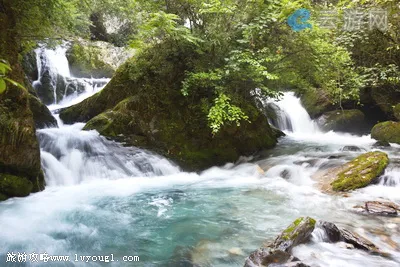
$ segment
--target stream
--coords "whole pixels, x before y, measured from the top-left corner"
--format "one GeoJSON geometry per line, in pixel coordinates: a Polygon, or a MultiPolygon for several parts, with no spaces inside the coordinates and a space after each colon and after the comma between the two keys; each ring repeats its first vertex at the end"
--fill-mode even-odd
{"type": "MultiPolygon", "coordinates": [[[[310,118],[297,97],[289,91],[275,104],[279,109],[276,125],[286,133],[275,149],[269,150],[262,160],[252,161],[210,168],[200,173],[182,172],[178,166],[163,157],[148,151],[133,147],[124,147],[99,135],[96,131],[82,131],[84,124],[64,125],[59,119],[59,128],[41,129],[36,132],[40,141],[42,162],[47,185],[44,191],[22,198],[13,198],[0,203],[0,262],[5,262],[8,252],[45,253],[52,255],[70,255],[70,262],[8,263],[4,266],[215,266],[222,267],[243,266],[246,257],[253,251],[267,242],[272,240],[294,220],[301,216],[309,216],[319,220],[329,221],[360,234],[372,241],[384,251],[390,254],[390,258],[372,255],[360,250],[350,250],[339,243],[327,243],[315,230],[311,244],[297,246],[292,253],[310,266],[370,266],[389,267],[400,266],[400,218],[365,216],[352,211],[352,207],[365,201],[383,199],[400,202],[400,146],[393,145],[385,150],[391,161],[379,183],[350,193],[346,197],[322,193],[312,175],[329,167],[340,165],[366,151],[376,150],[372,147],[375,141],[368,136],[359,136],[334,132],[322,133],[310,118]],[[76,255],[112,255],[115,261],[107,263],[74,261],[76,255]],[[125,255],[140,257],[140,262],[122,262],[125,255]],[[342,151],[345,146],[357,146],[361,151],[342,151]]],[[[74,104],[99,91],[102,87],[87,86],[84,92],[67,96],[61,101],[48,106],[53,111],[74,104]]],[[[58,64],[68,64],[64,59],[58,64]]],[[[59,56],[48,60],[58,60],[59,56]]]]}

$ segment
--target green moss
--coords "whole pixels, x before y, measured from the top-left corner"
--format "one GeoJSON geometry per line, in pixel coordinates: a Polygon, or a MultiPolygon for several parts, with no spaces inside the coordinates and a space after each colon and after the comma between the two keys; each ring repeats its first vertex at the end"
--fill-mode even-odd
{"type": "Polygon", "coordinates": [[[25,178],[6,174],[0,174],[0,193],[5,195],[9,197],[23,197],[29,195],[31,192],[33,187],[32,182],[25,178]]]}
{"type": "Polygon", "coordinates": [[[389,160],[387,154],[382,152],[368,152],[356,158],[347,164],[345,169],[339,173],[336,180],[331,183],[333,190],[338,191],[348,191],[364,187],[368,185],[377,177],[382,174],[384,170],[388,164],[389,160]]]}
{"type": "Polygon", "coordinates": [[[381,141],[385,141],[393,143],[397,143],[400,144],[400,122],[387,121],[385,122],[379,123],[375,125],[371,131],[371,137],[377,140],[381,141]]]}
{"type": "Polygon", "coordinates": [[[294,221],[291,225],[284,230],[282,234],[282,238],[285,240],[292,240],[296,238],[298,236],[299,232],[294,230],[298,229],[299,225],[304,222],[305,223],[309,225],[310,227],[314,228],[316,223],[316,220],[312,218],[308,217],[300,217],[294,221]]]}
{"type": "Polygon", "coordinates": [[[301,100],[304,107],[306,109],[309,114],[311,118],[315,118],[319,116],[323,113],[327,111],[332,110],[334,107],[329,96],[329,95],[324,89],[315,88],[313,89],[306,90],[305,93],[301,95],[301,100]]]}

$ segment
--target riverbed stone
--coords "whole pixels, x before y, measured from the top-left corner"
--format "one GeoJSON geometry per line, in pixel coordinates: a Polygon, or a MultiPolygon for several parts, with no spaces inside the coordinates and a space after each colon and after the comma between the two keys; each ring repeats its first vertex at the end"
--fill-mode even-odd
{"type": "Polygon", "coordinates": [[[352,245],[356,248],[370,252],[370,253],[379,255],[383,254],[377,246],[369,240],[356,233],[350,231],[346,229],[341,229],[341,236],[343,241],[352,245]]]}
{"type": "Polygon", "coordinates": [[[400,206],[393,202],[383,201],[368,201],[362,206],[356,206],[362,209],[362,213],[366,213],[371,215],[390,216],[398,216],[398,215],[400,211],[400,206]]]}
{"type": "Polygon", "coordinates": [[[301,217],[297,219],[278,236],[273,243],[273,247],[283,251],[289,252],[296,246],[308,242],[315,227],[316,222],[313,218],[307,217],[301,217]]]}
{"type": "Polygon", "coordinates": [[[377,140],[381,141],[385,141],[387,142],[400,144],[400,122],[388,121],[384,122],[382,122],[377,124],[372,128],[371,133],[371,137],[377,140]]]}
{"type": "Polygon", "coordinates": [[[267,248],[261,248],[251,253],[245,262],[244,267],[252,267],[277,266],[281,266],[290,267],[288,266],[297,267],[307,267],[308,265],[303,264],[300,260],[289,253],[284,251],[267,248]]]}
{"type": "Polygon", "coordinates": [[[344,165],[340,172],[336,175],[336,179],[331,183],[333,191],[348,191],[364,187],[370,184],[378,177],[383,173],[387,165],[388,165],[389,159],[386,153],[378,151],[374,152],[369,152],[361,155],[356,158],[348,163],[344,165]]]}

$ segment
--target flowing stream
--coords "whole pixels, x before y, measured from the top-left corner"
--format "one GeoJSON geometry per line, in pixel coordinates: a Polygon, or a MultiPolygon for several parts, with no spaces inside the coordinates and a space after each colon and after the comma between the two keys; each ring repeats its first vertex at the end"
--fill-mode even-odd
{"type": "MultiPolygon", "coordinates": [[[[326,243],[316,229],[311,244],[296,246],[293,254],[310,266],[371,266],[388,267],[400,266],[400,219],[396,218],[364,216],[353,212],[352,207],[368,200],[382,199],[400,202],[400,157],[398,145],[387,149],[391,162],[379,183],[353,192],[346,197],[322,193],[312,176],[323,169],[341,164],[370,149],[375,141],[368,136],[354,136],[332,132],[322,133],[310,118],[298,99],[291,93],[285,93],[281,100],[274,103],[279,108],[277,124],[287,135],[261,161],[236,165],[232,163],[208,169],[199,174],[183,172],[175,165],[163,157],[142,149],[125,147],[101,137],[96,131],[82,131],[83,124],[66,125],[60,124],[60,128],[44,129],[38,131],[47,186],[45,190],[25,198],[13,198],[0,203],[0,262],[5,262],[7,252],[46,253],[50,255],[70,255],[70,261],[32,264],[10,263],[6,266],[219,266],[243,266],[246,257],[253,251],[275,237],[294,220],[301,216],[310,216],[316,219],[329,221],[363,235],[375,243],[384,251],[390,253],[390,259],[372,255],[360,250],[348,250],[341,243],[334,244],[326,243]],[[107,263],[74,261],[78,255],[112,255],[115,261],[107,263]],[[123,256],[140,256],[140,262],[123,262],[123,256]],[[344,151],[343,147],[350,145],[360,147],[358,152],[344,151]],[[261,173],[259,166],[267,171],[261,173]]],[[[75,103],[96,92],[99,88],[86,90],[51,106],[52,110],[75,103]]],[[[67,72],[64,59],[61,55],[59,68],[67,72]]]]}

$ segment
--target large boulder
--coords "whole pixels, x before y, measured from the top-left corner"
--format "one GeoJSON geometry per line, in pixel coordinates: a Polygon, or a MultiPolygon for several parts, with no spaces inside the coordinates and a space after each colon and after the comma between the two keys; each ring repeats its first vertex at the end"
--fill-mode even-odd
{"type": "Polygon", "coordinates": [[[337,110],[326,112],[318,118],[317,122],[320,128],[326,131],[331,131],[331,130],[335,131],[346,132],[357,132],[355,133],[361,132],[365,125],[365,117],[362,111],[355,109],[350,110],[337,110]]]}
{"type": "Polygon", "coordinates": [[[301,100],[302,104],[309,114],[311,118],[316,118],[325,112],[335,109],[330,98],[329,93],[324,90],[319,88],[314,88],[316,89],[310,89],[301,94],[301,100]]]}
{"type": "Polygon", "coordinates": [[[377,124],[372,128],[371,133],[371,137],[377,140],[400,144],[400,122],[388,121],[384,122],[382,122],[377,124]]]}
{"type": "Polygon", "coordinates": [[[0,94],[0,174],[2,178],[2,185],[0,188],[0,194],[10,197],[26,195],[27,192],[36,192],[44,188],[44,176],[41,167],[39,145],[36,136],[36,130],[33,115],[30,109],[29,93],[16,87],[10,86],[5,93],[0,94]],[[30,186],[26,184],[26,180],[30,181],[30,186]],[[21,192],[17,187],[21,186],[21,192]]]}
{"type": "Polygon", "coordinates": [[[119,66],[133,55],[132,50],[128,50],[124,48],[114,46],[108,43],[100,41],[94,42],[90,42],[81,40],[72,44],[72,46],[68,49],[66,54],[70,67],[71,74],[76,77],[91,77],[96,78],[111,77],[119,66]]]}
{"type": "Polygon", "coordinates": [[[96,129],[103,135],[133,145],[150,149],[162,154],[174,160],[186,170],[199,170],[220,164],[235,161],[242,155],[251,155],[258,151],[272,147],[276,144],[278,133],[269,126],[267,118],[255,106],[254,102],[249,98],[238,96],[232,99],[232,103],[239,107],[248,115],[251,122],[242,121],[240,127],[233,123],[225,125],[217,134],[213,135],[208,125],[207,115],[215,97],[215,94],[200,90],[186,98],[181,92],[182,82],[189,68],[190,60],[193,56],[194,50],[183,47],[163,49],[157,47],[143,52],[137,57],[133,58],[119,68],[112,79],[102,91],[78,104],[61,111],[60,117],[64,122],[69,123],[80,121],[88,121],[85,130],[96,129]]]}
{"type": "Polygon", "coordinates": [[[392,108],[400,102],[400,92],[390,87],[375,87],[370,90],[370,94],[373,100],[373,101],[372,105],[376,105],[386,116],[387,119],[391,120],[395,119],[395,110],[392,108]]]}
{"type": "Polygon", "coordinates": [[[340,171],[336,175],[336,179],[331,183],[333,191],[348,191],[364,187],[370,184],[379,176],[383,173],[389,161],[387,154],[382,152],[377,151],[375,152],[369,152],[361,155],[356,158],[348,163],[340,167],[340,171]]]}

